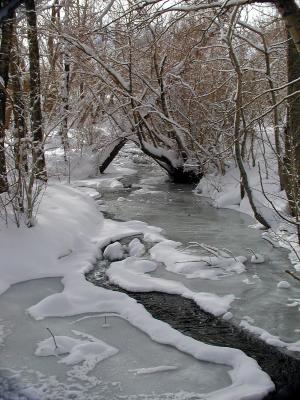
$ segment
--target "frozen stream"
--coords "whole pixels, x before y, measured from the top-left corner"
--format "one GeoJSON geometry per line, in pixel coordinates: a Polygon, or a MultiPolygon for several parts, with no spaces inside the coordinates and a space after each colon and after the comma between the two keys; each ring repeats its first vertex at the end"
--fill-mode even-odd
{"type": "MultiPolygon", "coordinates": [[[[117,314],[81,314],[71,317],[47,317],[47,315],[75,315],[66,313],[62,307],[69,307],[68,292],[63,297],[50,295],[62,292],[62,285],[59,278],[43,278],[15,284],[0,296],[0,396],[0,400],[58,400],[73,399],[84,400],[198,400],[208,398],[205,394],[221,389],[231,387],[230,368],[221,364],[226,362],[226,357],[218,358],[217,364],[201,361],[176,349],[173,342],[161,340],[160,343],[172,343],[172,346],[157,343],[117,314]],[[34,320],[25,311],[48,296],[65,301],[61,303],[63,313],[47,314],[44,320],[34,320]],[[99,346],[105,347],[101,354],[107,353],[103,359],[82,358],[73,365],[64,363],[67,358],[82,357],[81,348],[99,351],[99,346]],[[57,353],[47,327],[52,331],[59,342],[59,348],[64,349],[65,344],[77,343],[78,352],[72,349],[63,353],[57,353]],[[36,353],[38,348],[42,349],[39,354],[48,357],[39,357],[36,353]]],[[[292,280],[290,289],[277,289],[277,282],[287,279],[283,271],[288,264],[286,251],[271,248],[269,244],[261,240],[260,233],[247,227],[253,221],[247,216],[231,211],[214,209],[207,201],[191,193],[191,188],[160,182],[161,172],[156,169],[152,171],[149,166],[141,168],[137,176],[124,178],[124,184],[133,186],[125,190],[118,185],[111,191],[106,191],[101,200],[103,210],[117,218],[125,220],[138,219],[163,228],[167,237],[182,242],[185,247],[192,241],[202,242],[221,248],[226,247],[235,255],[245,255],[248,247],[264,255],[267,261],[259,265],[247,264],[247,269],[243,274],[229,273],[216,280],[194,278],[189,280],[182,274],[169,273],[162,264],[150,276],[181,282],[194,292],[210,292],[220,295],[235,294],[236,300],[230,305],[234,319],[230,322],[219,320],[200,310],[192,300],[160,293],[137,293],[133,296],[147,307],[154,317],[164,320],[180,331],[199,340],[216,345],[238,347],[239,331],[232,327],[231,322],[238,325],[241,320],[249,321],[288,342],[296,342],[299,338],[299,305],[300,291],[292,280]],[[205,337],[206,325],[215,328],[214,337],[205,337]],[[204,328],[199,336],[199,326],[204,328]],[[148,180],[154,176],[159,180],[148,180]]],[[[258,346],[256,351],[243,350],[256,360],[269,359],[273,366],[273,370],[279,370],[276,363],[281,363],[284,372],[271,375],[276,384],[284,377],[281,389],[298,382],[299,363],[267,347],[258,346]]],[[[78,297],[79,301],[87,294],[96,301],[99,289],[86,282],[82,275],[82,281],[96,290],[84,286],[78,297]]],[[[99,261],[100,279],[95,283],[109,288],[105,274],[105,267],[99,261]]],[[[72,252],[63,256],[61,264],[73,265],[68,259],[72,252]]],[[[243,370],[243,365],[235,364],[235,370],[243,370]]],[[[198,249],[188,249],[193,254],[198,254],[198,249]]],[[[87,310],[96,312],[100,308],[92,307],[87,310]]],[[[87,181],[87,186],[93,187],[93,181],[87,181]]],[[[255,341],[249,340],[249,346],[255,346],[255,341]]],[[[88,279],[94,281],[93,271],[88,279]]],[[[177,337],[178,331],[169,338],[177,337]]],[[[76,302],[77,293],[72,292],[76,302]]],[[[95,191],[85,188],[87,193],[95,191]]]]}
{"type": "MultiPolygon", "coordinates": [[[[166,236],[170,239],[181,242],[186,246],[193,241],[201,242],[221,248],[227,248],[236,256],[241,255],[252,256],[246,248],[250,248],[265,257],[265,262],[261,264],[246,263],[247,268],[244,274],[231,274],[218,280],[201,279],[197,278],[189,279],[181,274],[176,274],[168,271],[162,266],[155,271],[151,275],[181,282],[187,287],[194,291],[212,292],[221,295],[232,293],[237,297],[232,304],[233,321],[238,325],[242,319],[248,321],[287,342],[297,342],[300,338],[300,288],[299,283],[288,276],[284,271],[290,265],[287,251],[273,247],[260,237],[262,232],[248,227],[255,222],[251,217],[228,209],[217,209],[211,206],[208,200],[191,193],[192,187],[176,185],[168,182],[155,184],[155,180],[147,179],[153,177],[158,177],[160,173],[156,168],[153,172],[145,167],[140,169],[137,182],[142,188],[135,187],[129,192],[105,193],[104,198],[107,202],[107,211],[117,217],[124,220],[139,219],[146,222],[164,229],[166,236]],[[288,289],[281,289],[276,287],[281,280],[287,280],[292,286],[288,289]]],[[[193,250],[196,255],[198,250],[193,250]]]]}
{"type": "MultiPolygon", "coordinates": [[[[107,316],[108,327],[104,326],[104,316],[94,314],[63,318],[50,318],[40,321],[33,320],[25,311],[29,306],[38,302],[46,296],[60,291],[62,287],[59,279],[47,278],[16,284],[0,297],[0,322],[5,326],[3,338],[5,346],[0,347],[0,372],[2,376],[15,376],[21,387],[31,387],[23,392],[31,398],[41,400],[64,400],[68,399],[107,400],[122,399],[143,400],[200,399],[195,393],[206,393],[229,385],[231,381],[227,373],[230,368],[220,365],[201,362],[171,347],[155,343],[146,335],[132,326],[126,321],[116,316],[107,316]],[[47,327],[57,335],[76,337],[74,329],[102,340],[120,350],[117,354],[101,362],[94,368],[88,364],[80,364],[68,366],[59,362],[62,356],[38,357],[34,355],[37,343],[48,337],[47,327]],[[167,366],[166,371],[155,372],[155,367],[167,366]]],[[[15,391],[10,394],[4,390],[0,391],[0,400],[17,399],[15,391]]],[[[20,394],[22,388],[17,388],[20,394]]]]}

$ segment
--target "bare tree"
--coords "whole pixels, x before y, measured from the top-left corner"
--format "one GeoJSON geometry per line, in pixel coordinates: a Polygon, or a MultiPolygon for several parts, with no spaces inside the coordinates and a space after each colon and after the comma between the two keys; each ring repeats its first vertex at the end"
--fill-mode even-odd
{"type": "Polygon", "coordinates": [[[36,178],[45,181],[47,180],[47,175],[45,163],[45,158],[43,148],[43,124],[41,104],[40,81],[40,68],[39,64],[40,60],[37,27],[37,18],[34,0],[25,0],[28,29],[29,60],[30,72],[30,108],[31,122],[33,146],[32,145],[33,153],[33,162],[35,170],[35,174],[36,178]]]}
{"type": "MultiPolygon", "coordinates": [[[[3,19],[1,28],[2,28],[1,44],[0,49],[0,78],[1,76],[0,85],[0,194],[7,191],[8,187],[6,167],[5,146],[6,111],[7,97],[7,90],[9,75],[10,54],[11,52],[13,26],[12,13],[13,12],[9,11],[6,17],[3,19]]],[[[9,3],[6,1],[2,1],[0,5],[4,7],[9,3]]]]}

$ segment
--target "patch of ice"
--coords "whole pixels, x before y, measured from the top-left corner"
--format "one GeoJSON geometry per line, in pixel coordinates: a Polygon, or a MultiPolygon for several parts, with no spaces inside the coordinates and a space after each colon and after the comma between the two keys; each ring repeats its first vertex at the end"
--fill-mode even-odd
{"type": "Polygon", "coordinates": [[[171,272],[184,275],[188,278],[217,279],[219,276],[223,276],[226,274],[233,273],[242,274],[245,270],[245,265],[242,263],[246,261],[246,257],[240,256],[239,257],[211,256],[196,255],[178,250],[181,243],[168,240],[166,240],[157,244],[150,249],[150,254],[152,259],[158,262],[162,262],[166,265],[166,269],[171,272]]]}
{"type": "Polygon", "coordinates": [[[163,175],[161,176],[146,178],[140,180],[140,184],[144,185],[155,185],[164,183],[169,180],[168,176],[167,175],[163,175]]]}
{"type": "Polygon", "coordinates": [[[153,190],[151,190],[146,186],[140,189],[136,190],[130,194],[130,196],[134,196],[141,195],[152,194],[150,195],[156,194],[154,195],[160,194],[164,196],[165,196],[165,192],[161,191],[153,190]]]}

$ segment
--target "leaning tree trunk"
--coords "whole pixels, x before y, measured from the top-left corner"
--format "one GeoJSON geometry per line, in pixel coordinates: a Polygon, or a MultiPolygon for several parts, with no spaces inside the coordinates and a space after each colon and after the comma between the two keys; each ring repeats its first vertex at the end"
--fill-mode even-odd
{"type": "MultiPolygon", "coordinates": [[[[290,97],[288,101],[287,118],[287,126],[285,134],[285,147],[284,170],[284,184],[292,214],[296,217],[299,213],[300,179],[300,94],[295,95],[290,97]]],[[[288,78],[289,82],[293,81],[300,78],[300,56],[293,41],[289,39],[288,50],[288,78]]],[[[288,86],[288,95],[300,90],[300,82],[296,82],[288,86]]]]}
{"type": "Polygon", "coordinates": [[[102,174],[115,158],[123,147],[126,144],[127,140],[126,138],[121,138],[116,140],[106,147],[103,152],[102,155],[100,153],[99,166],[99,172],[102,174]]]}
{"type": "Polygon", "coordinates": [[[43,139],[42,116],[41,105],[40,82],[39,50],[37,30],[37,19],[34,0],[25,0],[27,18],[28,32],[29,57],[30,77],[30,108],[31,124],[33,144],[32,149],[34,174],[36,178],[47,182],[47,177],[44,152],[43,147],[43,139]]]}
{"type": "Polygon", "coordinates": [[[240,172],[242,189],[241,192],[244,191],[246,192],[249,202],[255,217],[258,222],[262,224],[265,228],[269,229],[271,227],[270,225],[257,206],[253,194],[252,189],[249,182],[247,173],[245,169],[242,157],[240,145],[241,137],[241,128],[240,128],[242,116],[243,97],[242,86],[243,82],[242,71],[239,62],[232,44],[232,31],[237,14],[238,8],[236,8],[232,15],[231,20],[230,28],[227,35],[226,39],[226,43],[228,47],[229,55],[230,59],[235,71],[236,75],[236,83],[237,85],[235,99],[234,133],[234,144],[235,156],[238,167],[240,172]]]}
{"type": "MultiPolygon", "coordinates": [[[[1,30],[0,60],[0,194],[8,190],[8,186],[6,168],[5,145],[4,146],[5,136],[5,123],[7,96],[7,88],[9,77],[10,51],[11,51],[13,23],[12,18],[12,13],[10,12],[8,16],[3,20],[1,30]]],[[[0,6],[5,6],[7,3],[7,1],[0,1],[0,6]]]]}

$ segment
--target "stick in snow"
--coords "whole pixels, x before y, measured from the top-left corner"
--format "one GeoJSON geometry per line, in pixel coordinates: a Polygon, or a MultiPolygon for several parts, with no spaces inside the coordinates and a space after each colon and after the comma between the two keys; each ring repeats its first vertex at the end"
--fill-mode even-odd
{"type": "Polygon", "coordinates": [[[55,345],[55,349],[58,349],[58,346],[56,342],[55,337],[51,330],[49,329],[51,328],[46,327],[47,331],[48,330],[52,337],[55,345]]]}

